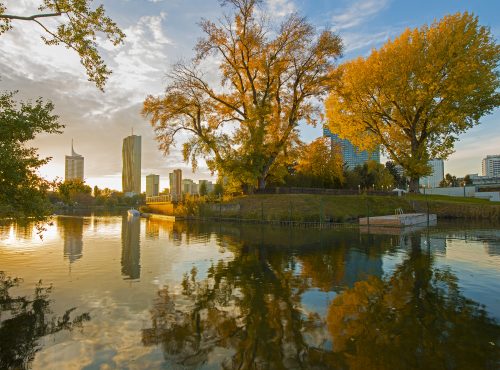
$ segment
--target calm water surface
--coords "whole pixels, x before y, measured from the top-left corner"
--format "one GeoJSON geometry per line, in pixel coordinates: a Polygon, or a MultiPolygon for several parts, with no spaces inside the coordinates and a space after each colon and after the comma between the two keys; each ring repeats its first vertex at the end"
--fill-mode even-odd
{"type": "Polygon", "coordinates": [[[31,227],[0,226],[0,306],[0,368],[69,369],[200,369],[289,369],[299,368],[336,369],[498,369],[500,361],[500,230],[494,227],[474,227],[452,224],[401,235],[387,235],[373,228],[369,233],[359,229],[329,230],[279,228],[257,225],[172,223],[141,219],[129,219],[125,217],[58,217],[40,240],[31,227]]]}

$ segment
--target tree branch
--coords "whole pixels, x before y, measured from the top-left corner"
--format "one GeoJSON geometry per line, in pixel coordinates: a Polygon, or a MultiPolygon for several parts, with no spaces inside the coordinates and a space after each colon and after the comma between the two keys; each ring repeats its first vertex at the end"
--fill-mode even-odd
{"type": "Polygon", "coordinates": [[[26,21],[33,21],[37,19],[38,18],[52,17],[61,16],[62,14],[61,12],[57,12],[55,13],[47,13],[37,14],[29,16],[21,16],[4,14],[0,14],[0,19],[23,20],[26,21]]]}

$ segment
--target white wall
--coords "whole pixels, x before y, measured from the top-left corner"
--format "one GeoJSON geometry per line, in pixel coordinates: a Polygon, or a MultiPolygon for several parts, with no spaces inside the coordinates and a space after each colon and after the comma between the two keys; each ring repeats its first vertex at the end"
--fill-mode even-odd
{"type": "Polygon", "coordinates": [[[452,196],[463,197],[475,197],[475,186],[467,186],[465,187],[455,187],[435,188],[431,188],[427,189],[421,188],[419,192],[423,194],[438,195],[452,196]]]}

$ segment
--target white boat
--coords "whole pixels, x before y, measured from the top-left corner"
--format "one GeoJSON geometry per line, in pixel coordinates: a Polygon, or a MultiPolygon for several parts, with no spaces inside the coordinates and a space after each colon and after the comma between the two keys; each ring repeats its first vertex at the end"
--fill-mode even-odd
{"type": "Polygon", "coordinates": [[[137,210],[132,208],[128,210],[128,216],[133,217],[138,217],[140,216],[140,212],[137,210]]]}

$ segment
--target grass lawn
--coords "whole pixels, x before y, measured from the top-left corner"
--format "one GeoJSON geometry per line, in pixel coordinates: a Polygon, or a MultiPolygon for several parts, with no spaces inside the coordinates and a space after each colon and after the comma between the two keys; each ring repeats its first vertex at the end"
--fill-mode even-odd
{"type": "MultiPolygon", "coordinates": [[[[342,222],[355,220],[368,214],[372,216],[379,215],[394,214],[396,208],[401,208],[405,211],[411,211],[411,206],[405,199],[394,196],[371,196],[367,197],[362,195],[342,196],[298,194],[280,194],[278,195],[256,195],[244,196],[233,199],[227,204],[239,204],[241,210],[224,212],[224,217],[231,217],[260,220],[289,220],[311,222],[332,220],[336,222],[342,222]]],[[[207,216],[214,215],[207,212],[207,216]]]]}

